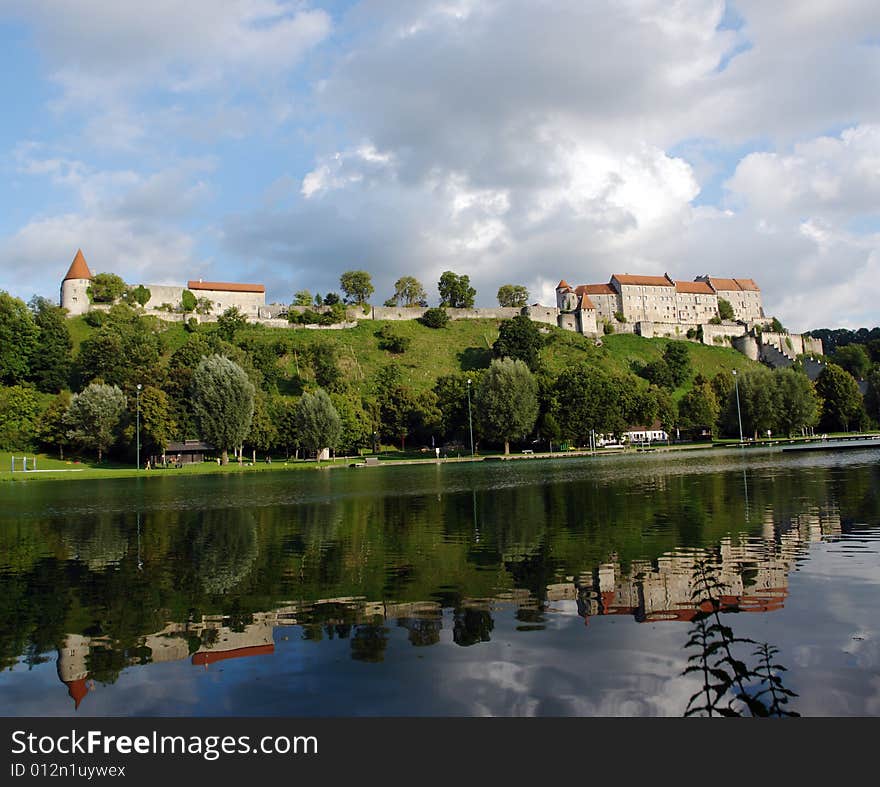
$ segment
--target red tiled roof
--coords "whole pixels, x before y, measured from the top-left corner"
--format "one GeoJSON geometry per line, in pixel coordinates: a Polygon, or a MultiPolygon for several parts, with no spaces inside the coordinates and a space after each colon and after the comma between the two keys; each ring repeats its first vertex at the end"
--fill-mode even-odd
{"type": "Polygon", "coordinates": [[[77,709],[82,701],[88,693],[89,689],[84,678],[72,681],[65,682],[68,687],[69,696],[75,701],[75,709],[77,709]]]}
{"type": "Polygon", "coordinates": [[[664,276],[653,276],[622,274],[613,274],[612,279],[617,280],[619,284],[624,285],[651,286],[655,286],[670,287],[674,285],[664,276]]]}
{"type": "Polygon", "coordinates": [[[92,274],[86,262],[82,252],[79,248],[63,281],[74,279],[92,279],[92,274]]]}
{"type": "Polygon", "coordinates": [[[603,295],[607,294],[616,295],[617,291],[609,284],[592,284],[588,285],[581,285],[574,289],[577,294],[584,294],[603,295]]]}
{"type": "Polygon", "coordinates": [[[570,289],[570,285],[563,279],[559,283],[556,289],[559,290],[566,289],[570,289]]]}
{"type": "Polygon", "coordinates": [[[736,282],[742,290],[747,291],[755,291],[759,292],[760,290],[757,284],[751,279],[735,279],[736,282]]]}
{"type": "Polygon", "coordinates": [[[589,309],[595,309],[595,306],[586,293],[582,293],[584,294],[580,294],[580,307],[582,310],[589,309]]]}
{"type": "Polygon", "coordinates": [[[707,282],[691,282],[675,281],[676,292],[694,294],[706,294],[713,295],[714,291],[707,282]]]}
{"type": "Polygon", "coordinates": [[[187,285],[188,289],[193,290],[207,290],[233,292],[265,293],[265,286],[260,284],[251,284],[220,282],[213,282],[198,280],[194,281],[190,280],[187,285]]]}
{"type": "Polygon", "coordinates": [[[729,279],[709,277],[708,282],[715,291],[740,291],[741,288],[735,279],[729,279]]]}

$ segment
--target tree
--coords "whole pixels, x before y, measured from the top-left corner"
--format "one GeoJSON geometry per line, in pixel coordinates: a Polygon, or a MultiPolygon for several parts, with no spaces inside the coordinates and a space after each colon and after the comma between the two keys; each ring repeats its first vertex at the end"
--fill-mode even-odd
{"type": "Polygon", "coordinates": [[[68,438],[87,448],[97,450],[98,463],[102,461],[103,455],[117,439],[118,430],[126,409],[126,398],[119,387],[102,383],[92,383],[80,393],[74,395],[65,418],[68,429],[68,438]]]}
{"type": "Polygon", "coordinates": [[[540,365],[539,353],[544,344],[544,340],[539,331],[537,324],[525,315],[518,315],[511,319],[502,321],[499,330],[499,336],[493,345],[493,352],[496,358],[506,357],[523,361],[532,372],[537,371],[540,365]]]}
{"type": "Polygon", "coordinates": [[[304,393],[297,404],[295,414],[296,430],[298,443],[302,446],[305,451],[315,452],[317,458],[321,449],[326,448],[335,448],[339,441],[341,430],[341,419],[329,396],[324,390],[320,388],[313,393],[304,393]]]}
{"type": "Polygon", "coordinates": [[[876,421],[880,421],[880,366],[876,366],[871,372],[868,377],[868,390],[865,401],[866,409],[871,418],[876,421]]]}
{"type": "Polygon", "coordinates": [[[141,284],[136,287],[127,291],[126,296],[129,303],[136,304],[141,307],[144,307],[151,297],[151,291],[143,285],[141,284]]]}
{"type": "MultiPolygon", "coordinates": [[[[760,433],[776,428],[780,406],[774,374],[768,368],[756,368],[738,375],[738,388],[740,404],[740,412],[744,433],[752,433],[756,440],[760,433]]],[[[734,390],[728,401],[726,421],[729,431],[735,432],[738,417],[736,407],[736,390],[734,390]]]]}
{"type": "Polygon", "coordinates": [[[666,361],[662,357],[652,361],[647,364],[639,371],[639,375],[654,385],[661,388],[672,389],[676,388],[670,368],[666,361]]]}
{"type": "Polygon", "coordinates": [[[122,278],[112,273],[98,273],[93,276],[90,284],[87,289],[87,293],[92,302],[97,303],[112,303],[124,295],[127,289],[126,285],[122,278]]]}
{"type": "Polygon", "coordinates": [[[223,339],[229,342],[233,342],[237,333],[247,326],[248,321],[246,316],[236,306],[230,306],[217,318],[217,332],[223,339]]]}
{"type": "Polygon", "coordinates": [[[339,295],[334,292],[328,292],[323,299],[323,306],[333,306],[341,303],[341,299],[339,295]]]}
{"type": "Polygon", "coordinates": [[[719,297],[718,300],[718,315],[721,320],[734,320],[734,311],[730,302],[723,298],[719,297]]]}
{"type": "Polygon", "coordinates": [[[779,410],[777,422],[777,428],[790,436],[797,430],[815,426],[818,421],[820,404],[813,385],[807,376],[803,373],[790,368],[776,370],[775,376],[778,396],[779,410]]]}
{"type": "Polygon", "coordinates": [[[225,356],[211,355],[201,360],[193,373],[192,386],[193,413],[200,437],[220,450],[222,464],[228,464],[228,451],[243,444],[250,428],[254,409],[255,387],[241,367],[225,356]]]}
{"type": "Polygon", "coordinates": [[[196,310],[197,306],[197,300],[195,295],[188,289],[183,291],[181,298],[181,309],[184,314],[188,314],[196,310]]]}
{"type": "Polygon", "coordinates": [[[779,334],[788,333],[784,327],[777,317],[773,317],[771,323],[771,331],[779,334]]]}
{"type": "Polygon", "coordinates": [[[31,387],[18,385],[5,388],[0,387],[0,449],[18,449],[29,448],[38,434],[38,423],[39,407],[36,391],[31,387]]]}
{"type": "Polygon", "coordinates": [[[31,363],[31,377],[39,389],[44,392],[54,393],[68,387],[71,368],[71,358],[72,342],[66,318],[66,311],[44,298],[34,296],[29,305],[34,315],[34,320],[39,332],[39,352],[34,354],[31,363]]]}
{"type": "Polygon", "coordinates": [[[667,364],[675,387],[679,387],[683,385],[691,375],[692,368],[690,358],[689,349],[687,343],[678,341],[671,341],[664,350],[663,357],[667,364]]]}
{"type": "Polygon", "coordinates": [[[539,412],[537,382],[528,367],[523,361],[510,358],[494,359],[489,368],[483,376],[476,391],[476,402],[477,416],[483,431],[489,438],[504,441],[505,454],[509,453],[510,440],[523,437],[533,429],[539,412]]]}
{"type": "Polygon", "coordinates": [[[528,305],[529,294],[528,290],[522,285],[505,284],[500,287],[497,294],[497,299],[500,307],[524,307],[528,305]]]}
{"type": "Polygon", "coordinates": [[[865,379],[871,371],[871,361],[864,346],[857,344],[850,344],[845,346],[838,348],[830,358],[831,362],[836,364],[848,372],[857,380],[865,379]]]}
{"type": "Polygon", "coordinates": [[[629,402],[631,392],[638,386],[632,375],[618,375],[586,363],[566,368],[559,376],[554,386],[554,415],[560,425],[564,438],[587,442],[592,432],[611,434],[620,434],[626,429],[632,408],[629,402]]]}
{"type": "Polygon", "coordinates": [[[31,376],[31,363],[38,351],[39,331],[32,314],[23,301],[10,295],[4,291],[0,291],[0,384],[11,385],[26,382],[31,376]]]}
{"type": "Polygon", "coordinates": [[[829,431],[843,430],[848,432],[851,425],[858,425],[865,414],[863,400],[856,381],[844,369],[830,362],[816,380],[816,392],[823,402],[821,416],[821,426],[829,431]]]}
{"type": "Polygon", "coordinates": [[[140,395],[140,417],[141,439],[142,445],[149,455],[149,449],[153,449],[157,453],[164,453],[166,447],[177,427],[170,397],[161,389],[147,384],[143,389],[140,395]]]}
{"type": "Polygon", "coordinates": [[[425,311],[419,321],[428,328],[439,329],[445,327],[448,323],[450,318],[447,312],[442,308],[430,308],[425,311]]]}
{"type": "Polygon", "coordinates": [[[411,276],[405,276],[398,279],[395,284],[395,293],[386,303],[386,305],[395,306],[413,307],[425,301],[427,296],[423,286],[417,279],[411,276]]]}
{"type": "Polygon", "coordinates": [[[691,429],[700,429],[705,428],[713,433],[715,429],[715,425],[719,417],[720,407],[712,385],[709,381],[703,380],[700,384],[696,384],[682,399],[679,405],[679,419],[682,426],[691,429]]]}
{"type": "Polygon", "coordinates": [[[305,353],[312,368],[317,386],[330,391],[340,391],[344,386],[344,379],[338,364],[339,349],[337,344],[326,340],[321,340],[311,345],[305,353]]]}
{"type": "Polygon", "coordinates": [[[398,334],[391,326],[386,324],[375,334],[379,339],[379,348],[395,354],[402,354],[411,346],[412,338],[398,334]]]}
{"type": "Polygon", "coordinates": [[[348,302],[360,305],[366,304],[370,296],[374,293],[374,288],[371,282],[370,274],[365,271],[358,270],[356,271],[348,271],[342,274],[340,278],[340,287],[345,294],[348,302]]]}
{"type": "Polygon", "coordinates": [[[312,304],[313,297],[309,290],[299,290],[294,294],[293,305],[306,307],[312,304]]]}
{"type": "Polygon", "coordinates": [[[468,382],[470,378],[472,386],[478,385],[482,372],[475,371],[466,373],[460,373],[438,377],[435,383],[434,391],[436,396],[437,406],[440,412],[440,429],[446,440],[467,438],[469,428],[468,413],[468,382]]]}
{"type": "Polygon", "coordinates": [[[39,419],[38,428],[40,442],[45,446],[57,448],[60,460],[64,460],[64,447],[69,444],[68,431],[65,421],[65,417],[71,403],[72,398],[70,393],[62,390],[52,401],[39,419]]]}
{"type": "Polygon", "coordinates": [[[438,289],[441,299],[440,306],[452,308],[473,308],[476,290],[470,286],[469,276],[465,275],[460,276],[451,271],[445,271],[441,276],[438,283],[438,289]]]}

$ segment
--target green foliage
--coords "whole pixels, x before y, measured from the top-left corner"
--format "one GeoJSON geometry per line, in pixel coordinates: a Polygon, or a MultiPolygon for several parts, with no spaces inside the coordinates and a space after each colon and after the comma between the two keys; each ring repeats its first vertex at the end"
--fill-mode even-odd
{"type": "Polygon", "coordinates": [[[100,383],[92,383],[80,393],[74,395],[64,420],[68,428],[68,439],[88,449],[97,450],[98,462],[102,460],[104,454],[116,440],[126,409],[126,398],[118,386],[100,383]]]}
{"type": "MultiPolygon", "coordinates": [[[[777,417],[779,410],[779,400],[773,372],[766,368],[759,367],[737,376],[738,391],[744,436],[751,434],[756,439],[767,431],[777,427],[777,417]]],[[[724,419],[728,433],[737,434],[738,428],[735,385],[733,394],[729,398],[724,419]]]]}
{"type": "Polygon", "coordinates": [[[115,274],[111,273],[98,273],[93,276],[90,284],[87,289],[87,293],[91,301],[95,303],[113,303],[124,295],[127,289],[126,285],[122,278],[115,274]]]}
{"type": "Polygon", "coordinates": [[[230,342],[234,342],[236,334],[247,326],[248,322],[247,318],[237,307],[233,306],[227,308],[217,319],[216,327],[218,335],[226,341],[230,342]]]}
{"type": "Polygon", "coordinates": [[[300,290],[295,293],[292,305],[299,306],[311,306],[313,298],[309,290],[300,290]]]}
{"type": "Polygon", "coordinates": [[[245,442],[248,446],[259,451],[267,451],[277,443],[278,433],[274,402],[271,397],[261,390],[256,390],[254,398],[254,409],[250,427],[245,442]]]}
{"type": "Polygon", "coordinates": [[[341,391],[344,387],[344,379],[338,363],[339,355],[338,346],[330,341],[324,340],[312,345],[308,350],[307,357],[313,371],[316,384],[321,388],[333,392],[341,391]]]}
{"type": "Polygon", "coordinates": [[[441,301],[439,306],[453,308],[473,308],[476,292],[470,285],[469,275],[458,275],[451,271],[445,271],[441,276],[438,283],[438,289],[441,301]]]}
{"type": "Polygon", "coordinates": [[[193,373],[192,382],[192,404],[196,424],[200,437],[222,451],[222,463],[228,463],[228,451],[243,444],[248,434],[253,416],[255,391],[254,386],[242,368],[228,358],[220,355],[211,355],[201,360],[193,373]]]}
{"type": "Polygon", "coordinates": [[[786,434],[791,435],[800,430],[815,426],[818,421],[821,404],[812,383],[804,373],[789,368],[776,370],[775,377],[779,406],[776,429],[786,434]]]}
{"type": "Polygon", "coordinates": [[[306,308],[302,312],[292,309],[288,311],[288,320],[291,324],[314,325],[320,325],[327,326],[337,324],[345,320],[345,310],[344,305],[337,300],[328,308],[321,311],[306,308]]]}
{"type": "Polygon", "coordinates": [[[357,451],[360,447],[371,446],[374,427],[374,419],[373,414],[360,395],[353,391],[346,391],[342,393],[330,393],[330,399],[340,418],[341,429],[339,439],[336,445],[337,449],[353,453],[357,451]]]}
{"type": "Polygon", "coordinates": [[[505,284],[500,287],[497,294],[497,299],[500,307],[524,307],[528,305],[529,293],[527,288],[521,285],[505,284]]]}
{"type": "Polygon", "coordinates": [[[730,302],[723,298],[719,297],[718,300],[718,323],[713,324],[719,324],[723,320],[727,320],[729,321],[734,319],[734,311],[730,302]]]}
{"type": "Polygon", "coordinates": [[[823,403],[820,421],[823,429],[830,431],[842,430],[848,431],[853,427],[858,427],[865,417],[864,403],[856,381],[844,369],[830,362],[816,380],[816,391],[823,403]]]}
{"type": "Polygon", "coordinates": [[[710,432],[714,431],[719,415],[720,407],[714,390],[710,382],[704,380],[699,384],[695,384],[693,388],[684,396],[679,404],[679,421],[684,428],[697,429],[707,428],[710,432]]]}
{"type": "Polygon", "coordinates": [[[31,312],[23,301],[10,295],[4,291],[0,291],[0,384],[13,385],[25,382],[31,378],[31,364],[38,352],[39,330],[31,312]]]}
{"type": "Polygon", "coordinates": [[[417,306],[427,300],[427,295],[423,286],[417,279],[411,276],[405,276],[398,279],[395,283],[395,290],[394,295],[385,302],[385,306],[399,306],[410,307],[417,306]]]}
{"type": "Polygon", "coordinates": [[[195,310],[198,314],[203,316],[208,315],[213,311],[213,302],[208,298],[203,296],[197,298],[195,310]]]}
{"type": "Polygon", "coordinates": [[[502,358],[506,357],[524,362],[531,371],[537,371],[540,365],[539,353],[544,344],[544,340],[536,324],[527,315],[519,315],[511,319],[503,321],[499,329],[499,336],[493,346],[493,352],[496,358],[502,358]]]}
{"type": "Polygon", "coordinates": [[[570,367],[560,374],[554,386],[555,409],[554,414],[560,424],[564,438],[585,444],[589,441],[591,432],[620,435],[632,422],[638,420],[633,393],[640,389],[633,375],[614,373],[585,363],[570,367]]]}
{"type": "Polygon", "coordinates": [[[665,359],[661,357],[647,364],[639,371],[639,375],[654,385],[666,389],[674,389],[676,385],[672,375],[672,371],[665,359]]]}
{"type": "Polygon", "coordinates": [[[611,322],[607,320],[602,320],[603,335],[609,335],[614,334],[615,330],[614,326],[611,322]]]}
{"type": "Polygon", "coordinates": [[[339,442],[341,431],[341,419],[329,396],[324,390],[320,388],[313,393],[305,392],[298,402],[295,411],[296,432],[298,443],[305,451],[316,454],[323,448],[335,448],[339,442]]]}
{"type": "Polygon", "coordinates": [[[384,325],[375,335],[379,338],[379,348],[395,354],[402,354],[409,348],[412,342],[411,338],[403,336],[395,332],[393,328],[389,325],[384,325]]]}
{"type": "Polygon", "coordinates": [[[493,360],[477,387],[475,401],[478,421],[484,434],[491,439],[503,441],[505,445],[505,453],[509,453],[509,442],[514,439],[523,438],[533,430],[539,411],[537,382],[528,367],[523,361],[507,357],[493,360]]]}
{"type": "Polygon", "coordinates": [[[777,317],[773,317],[771,324],[771,331],[778,333],[786,333],[786,330],[777,317]]]}
{"type": "Polygon", "coordinates": [[[849,373],[857,380],[866,378],[870,372],[871,368],[871,361],[865,346],[858,344],[848,344],[837,349],[830,357],[830,361],[844,369],[849,373]]]}
{"type": "Polygon", "coordinates": [[[40,443],[48,448],[57,448],[61,460],[64,456],[64,447],[69,445],[69,439],[67,434],[68,428],[65,422],[65,417],[72,400],[71,394],[66,391],[62,391],[52,400],[39,419],[38,428],[40,443]]]}
{"type": "Polygon", "coordinates": [[[329,292],[324,296],[323,301],[323,306],[332,306],[342,303],[340,296],[334,292],[329,292]]]}
{"type": "Polygon", "coordinates": [[[19,385],[8,387],[0,387],[0,449],[27,449],[33,445],[38,434],[39,404],[37,395],[33,388],[19,385]]]}
{"type": "Polygon", "coordinates": [[[34,315],[34,320],[39,332],[39,352],[35,353],[31,361],[31,378],[41,391],[55,393],[67,387],[70,379],[72,341],[66,318],[66,311],[44,298],[34,297],[29,305],[34,315]]]}
{"type": "Polygon", "coordinates": [[[189,290],[187,289],[183,291],[181,298],[181,308],[183,313],[186,314],[190,313],[196,310],[197,304],[197,300],[195,295],[189,290]]]}
{"type": "Polygon", "coordinates": [[[141,444],[145,452],[163,453],[177,427],[170,398],[164,390],[147,384],[140,393],[140,410],[141,444]]]}
{"type": "Polygon", "coordinates": [[[617,311],[613,314],[618,323],[627,323],[627,319],[622,311],[617,311]]]}
{"type": "Polygon", "coordinates": [[[870,417],[876,422],[880,422],[880,366],[875,366],[868,376],[868,390],[865,399],[865,407],[870,417]]]}
{"type": "Polygon", "coordinates": [[[668,344],[663,353],[663,358],[667,365],[673,382],[676,387],[683,385],[690,377],[692,373],[692,368],[690,358],[688,345],[679,341],[673,341],[668,344]]]}
{"type": "MultiPolygon", "coordinates": [[[[714,325],[720,325],[722,324],[722,320],[721,318],[717,316],[713,316],[713,317],[709,319],[709,324],[714,325]]],[[[716,338],[720,338],[718,337],[713,337],[716,338]]]]}
{"type": "Polygon", "coordinates": [[[468,380],[472,381],[471,386],[474,390],[483,372],[470,372],[442,376],[437,379],[434,390],[438,407],[440,412],[440,427],[442,435],[448,440],[458,440],[463,441],[467,438],[469,429],[468,414],[468,380]]]}
{"type": "Polygon", "coordinates": [[[440,307],[434,307],[426,310],[420,319],[420,322],[427,327],[434,329],[444,328],[448,323],[450,319],[448,314],[444,308],[440,307]]]}
{"type": "Polygon", "coordinates": [[[134,288],[127,290],[125,296],[127,301],[131,304],[136,304],[141,307],[144,307],[151,297],[151,291],[142,284],[134,288]]]}
{"type": "Polygon", "coordinates": [[[340,287],[347,298],[348,302],[360,305],[367,303],[374,290],[371,280],[370,274],[362,270],[344,272],[340,278],[340,287]]]}

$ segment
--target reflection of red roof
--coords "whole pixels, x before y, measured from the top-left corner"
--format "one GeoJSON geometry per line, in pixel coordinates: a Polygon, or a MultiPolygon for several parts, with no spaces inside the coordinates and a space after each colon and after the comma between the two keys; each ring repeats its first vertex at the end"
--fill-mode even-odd
{"type": "Polygon", "coordinates": [[[192,657],[192,664],[199,666],[207,665],[224,660],[238,658],[263,655],[270,655],[274,653],[274,644],[238,648],[224,651],[215,651],[197,652],[192,657]]]}
{"type": "Polygon", "coordinates": [[[587,285],[581,285],[575,288],[575,292],[579,294],[585,293],[589,294],[600,295],[608,294],[617,295],[617,291],[609,284],[591,284],[587,285]]]}
{"type": "Polygon", "coordinates": [[[69,696],[75,701],[75,707],[77,710],[81,702],[88,693],[85,677],[74,681],[65,682],[68,687],[69,696]]]}
{"type": "Polygon", "coordinates": [[[86,262],[82,252],[79,248],[63,281],[74,279],[92,279],[92,274],[86,262]]]}
{"type": "Polygon", "coordinates": [[[658,286],[667,287],[673,286],[669,279],[663,276],[630,275],[628,274],[614,274],[612,278],[622,285],[658,286]]]}
{"type": "Polygon", "coordinates": [[[239,292],[265,293],[265,285],[222,282],[212,282],[197,280],[189,280],[187,286],[189,290],[211,290],[216,291],[239,292]]]}

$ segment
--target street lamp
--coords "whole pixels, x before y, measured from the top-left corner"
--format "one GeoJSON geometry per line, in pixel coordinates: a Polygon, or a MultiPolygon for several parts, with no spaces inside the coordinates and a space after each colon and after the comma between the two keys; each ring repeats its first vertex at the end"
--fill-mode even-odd
{"type": "Polygon", "coordinates": [[[137,449],[136,467],[139,472],[140,466],[140,427],[139,423],[140,417],[140,412],[139,399],[142,388],[142,384],[137,384],[136,405],[136,451],[137,449]]]}
{"type": "Polygon", "coordinates": [[[741,446],[744,442],[743,438],[742,423],[741,418],[740,401],[738,391],[738,387],[737,370],[733,368],[732,372],[735,382],[735,386],[737,406],[738,422],[739,425],[740,441],[741,446]]]}
{"type": "Polygon", "coordinates": [[[470,392],[471,388],[472,380],[469,378],[467,382],[468,410],[469,414],[469,429],[470,435],[471,455],[474,456],[474,447],[472,423],[471,398],[470,392]]]}

